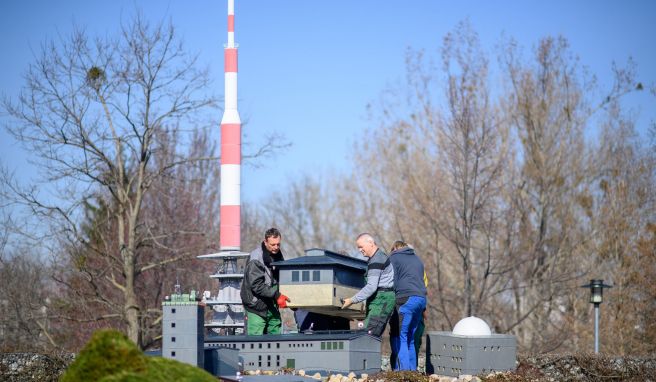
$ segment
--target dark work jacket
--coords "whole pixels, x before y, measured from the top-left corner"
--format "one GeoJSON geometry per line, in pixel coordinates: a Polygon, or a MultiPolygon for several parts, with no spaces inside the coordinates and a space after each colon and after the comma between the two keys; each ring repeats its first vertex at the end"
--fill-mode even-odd
{"type": "Polygon", "coordinates": [[[273,270],[270,266],[271,261],[280,261],[284,260],[281,251],[274,258],[266,249],[263,243],[251,253],[244,270],[244,277],[240,292],[242,303],[246,311],[256,314],[262,317],[266,317],[268,311],[277,311],[278,307],[276,301],[280,294],[278,290],[278,281],[274,275],[273,270]]]}
{"type": "Polygon", "coordinates": [[[404,247],[390,253],[390,260],[394,268],[394,288],[397,301],[407,300],[411,296],[417,296],[426,297],[426,288],[424,282],[424,268],[423,264],[412,248],[408,247],[404,247]]]}

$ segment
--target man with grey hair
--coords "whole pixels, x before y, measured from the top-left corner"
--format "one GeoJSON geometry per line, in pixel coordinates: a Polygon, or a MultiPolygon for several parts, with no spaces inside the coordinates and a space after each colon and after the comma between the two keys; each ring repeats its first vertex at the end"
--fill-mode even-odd
{"type": "Polygon", "coordinates": [[[342,310],[355,303],[366,301],[366,318],[364,324],[370,334],[378,337],[382,336],[386,326],[395,308],[395,294],[393,286],[394,277],[394,273],[392,265],[388,257],[377,245],[372,235],[368,233],[361,233],[356,240],[358,251],[368,258],[368,262],[366,276],[366,285],[351,298],[346,298],[343,303],[342,310]]]}

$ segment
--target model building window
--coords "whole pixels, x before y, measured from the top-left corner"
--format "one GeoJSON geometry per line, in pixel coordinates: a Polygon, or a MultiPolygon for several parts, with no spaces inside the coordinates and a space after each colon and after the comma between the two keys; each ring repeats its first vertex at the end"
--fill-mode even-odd
{"type": "Polygon", "coordinates": [[[171,337],[171,342],[176,342],[176,337],[171,337]]]}
{"type": "Polygon", "coordinates": [[[172,308],[171,311],[171,313],[176,313],[176,309],[174,308],[172,308]]]}
{"type": "Polygon", "coordinates": [[[292,271],[292,282],[299,282],[299,271],[292,271]]]}
{"type": "Polygon", "coordinates": [[[320,271],[316,270],[312,272],[314,273],[313,274],[312,281],[320,281],[320,271]]]}
{"type": "Polygon", "coordinates": [[[327,342],[327,350],[332,350],[332,344],[331,342],[327,342]]]}
{"type": "Polygon", "coordinates": [[[172,328],[175,328],[176,326],[175,322],[172,322],[171,325],[172,328]]]}
{"type": "Polygon", "coordinates": [[[339,342],[339,348],[340,350],[344,348],[344,344],[343,342],[339,342]]]}
{"type": "Polygon", "coordinates": [[[172,351],[171,354],[172,357],[175,357],[176,356],[176,352],[174,351],[172,351]]]}
{"type": "Polygon", "coordinates": [[[302,271],[302,281],[307,282],[305,281],[310,281],[310,271],[302,271]]]}

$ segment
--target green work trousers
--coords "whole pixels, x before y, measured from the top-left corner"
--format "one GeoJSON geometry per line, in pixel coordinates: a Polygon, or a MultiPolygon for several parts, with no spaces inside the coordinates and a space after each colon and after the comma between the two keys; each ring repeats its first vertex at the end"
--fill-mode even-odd
{"type": "Polygon", "coordinates": [[[394,291],[383,291],[379,290],[367,300],[366,316],[364,324],[370,334],[379,337],[381,337],[389,320],[393,313],[395,308],[395,295],[394,291]]]}
{"type": "Polygon", "coordinates": [[[247,334],[250,335],[275,334],[280,334],[282,323],[279,311],[274,311],[268,310],[265,318],[253,313],[247,311],[247,334]]]}

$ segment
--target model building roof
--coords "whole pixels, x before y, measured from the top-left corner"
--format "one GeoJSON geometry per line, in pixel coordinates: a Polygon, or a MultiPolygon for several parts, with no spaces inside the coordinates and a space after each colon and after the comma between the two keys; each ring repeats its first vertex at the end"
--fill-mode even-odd
{"type": "Polygon", "coordinates": [[[275,262],[272,264],[281,268],[314,265],[319,265],[338,266],[356,269],[363,272],[366,271],[367,261],[341,254],[324,249],[313,248],[305,251],[305,256],[298,257],[293,259],[275,262]]]}
{"type": "Polygon", "coordinates": [[[332,341],[341,340],[351,340],[365,336],[371,337],[377,339],[377,337],[373,337],[364,330],[359,330],[355,331],[317,331],[310,333],[275,335],[268,334],[258,335],[209,336],[205,338],[206,343],[223,343],[246,342],[275,342],[298,341],[323,341],[328,340],[332,341]]]}

